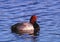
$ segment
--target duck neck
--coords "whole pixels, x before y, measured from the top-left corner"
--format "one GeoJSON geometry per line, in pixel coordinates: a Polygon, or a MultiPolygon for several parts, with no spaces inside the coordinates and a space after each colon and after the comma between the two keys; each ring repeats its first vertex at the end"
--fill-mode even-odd
{"type": "Polygon", "coordinates": [[[38,26],[37,22],[34,22],[34,24],[30,23],[33,25],[34,29],[39,28],[39,24],[38,26]]]}
{"type": "Polygon", "coordinates": [[[37,24],[38,23],[34,22],[33,25],[37,24]]]}
{"type": "Polygon", "coordinates": [[[33,25],[34,27],[34,29],[37,25],[37,24],[35,21],[33,25]]]}
{"type": "Polygon", "coordinates": [[[34,23],[30,22],[34,27],[35,27],[37,23],[36,24],[36,20],[34,23]]]}
{"type": "Polygon", "coordinates": [[[29,22],[33,25],[37,22],[35,21],[36,22],[31,21],[29,22]]]}

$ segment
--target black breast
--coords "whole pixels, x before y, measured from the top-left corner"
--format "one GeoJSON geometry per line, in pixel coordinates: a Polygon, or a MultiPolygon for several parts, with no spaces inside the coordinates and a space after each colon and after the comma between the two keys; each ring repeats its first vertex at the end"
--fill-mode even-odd
{"type": "Polygon", "coordinates": [[[33,25],[34,29],[34,33],[35,33],[39,32],[40,28],[38,24],[35,22],[33,25]]]}

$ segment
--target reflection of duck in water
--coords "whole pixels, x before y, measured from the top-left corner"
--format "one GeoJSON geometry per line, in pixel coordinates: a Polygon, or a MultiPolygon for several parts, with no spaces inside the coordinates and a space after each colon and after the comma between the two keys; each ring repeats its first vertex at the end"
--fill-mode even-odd
{"type": "Polygon", "coordinates": [[[39,30],[39,26],[36,21],[37,20],[37,16],[33,15],[30,19],[30,23],[26,22],[14,24],[11,28],[11,29],[13,33],[22,34],[26,33],[27,34],[36,34],[39,30]]]}

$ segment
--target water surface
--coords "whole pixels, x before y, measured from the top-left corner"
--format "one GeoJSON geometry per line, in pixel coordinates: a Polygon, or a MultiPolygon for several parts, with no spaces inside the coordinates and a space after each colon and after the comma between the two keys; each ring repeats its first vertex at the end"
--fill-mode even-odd
{"type": "Polygon", "coordinates": [[[0,42],[60,42],[60,0],[0,0],[0,42]],[[19,36],[15,34],[11,33],[11,26],[16,23],[21,22],[25,22],[26,21],[27,23],[32,15],[37,15],[38,18],[37,21],[39,25],[41,30],[40,31],[39,36],[35,37],[34,36],[26,35],[19,36]]]}

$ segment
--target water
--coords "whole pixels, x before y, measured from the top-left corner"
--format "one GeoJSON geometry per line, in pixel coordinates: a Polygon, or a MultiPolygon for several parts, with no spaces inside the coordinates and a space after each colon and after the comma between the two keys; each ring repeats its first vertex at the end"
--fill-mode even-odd
{"type": "Polygon", "coordinates": [[[0,0],[0,42],[60,42],[60,0],[0,0]],[[21,36],[11,33],[11,26],[16,23],[19,22],[23,22],[26,21],[27,23],[32,15],[37,15],[38,18],[37,21],[40,26],[40,30],[41,29],[39,34],[40,35],[36,37],[28,35],[23,35],[21,36]]]}

